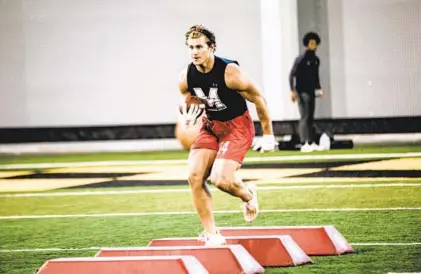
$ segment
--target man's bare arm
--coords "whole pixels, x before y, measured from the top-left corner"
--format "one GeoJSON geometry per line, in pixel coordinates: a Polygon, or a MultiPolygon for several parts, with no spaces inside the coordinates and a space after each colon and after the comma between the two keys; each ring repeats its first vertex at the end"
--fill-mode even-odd
{"type": "Polygon", "coordinates": [[[184,101],[186,96],[190,95],[190,92],[188,91],[187,76],[187,67],[180,73],[179,80],[179,89],[181,93],[183,96],[183,101],[184,101]]]}
{"type": "Polygon", "coordinates": [[[260,92],[258,87],[242,72],[239,66],[233,63],[229,63],[227,67],[225,73],[225,81],[228,88],[233,89],[238,91],[242,97],[251,102],[255,104],[257,113],[262,126],[262,130],[264,135],[273,135],[272,123],[269,112],[265,99],[260,92]]]}

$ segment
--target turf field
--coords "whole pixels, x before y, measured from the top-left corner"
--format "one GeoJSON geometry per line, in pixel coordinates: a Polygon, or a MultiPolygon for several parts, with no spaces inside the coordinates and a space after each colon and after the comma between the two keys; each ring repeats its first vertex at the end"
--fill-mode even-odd
{"type": "MultiPolygon", "coordinates": [[[[201,232],[201,226],[192,205],[189,191],[185,181],[185,152],[174,151],[166,153],[137,153],[85,155],[0,156],[0,273],[32,273],[47,260],[52,258],[93,256],[100,247],[145,246],[152,238],[194,236],[201,232]],[[162,159],[182,161],[155,162],[162,159]],[[93,161],[102,163],[79,163],[81,161],[93,161]],[[123,163],[117,161],[133,161],[123,163]]],[[[260,204],[262,211],[252,226],[299,225],[334,225],[354,247],[356,253],[339,256],[312,256],[314,264],[288,268],[276,268],[266,269],[265,273],[364,273],[421,272],[421,156],[413,153],[421,153],[421,146],[410,145],[394,147],[361,147],[350,150],[339,150],[306,154],[291,152],[278,152],[265,155],[250,152],[242,170],[244,180],[258,184],[260,204]],[[329,155],[336,155],[333,160],[329,155]]],[[[240,201],[212,188],[218,226],[245,226],[240,211],[240,201]]]]}

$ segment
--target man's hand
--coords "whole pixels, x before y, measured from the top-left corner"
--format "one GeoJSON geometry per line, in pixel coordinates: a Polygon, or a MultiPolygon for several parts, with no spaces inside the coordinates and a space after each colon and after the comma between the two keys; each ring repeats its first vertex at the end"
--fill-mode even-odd
{"type": "Polygon", "coordinates": [[[199,116],[202,114],[203,110],[205,107],[203,104],[199,105],[195,104],[191,104],[189,110],[187,110],[187,105],[185,102],[182,107],[182,116],[187,127],[195,125],[199,116]]]}
{"type": "Polygon", "coordinates": [[[324,96],[323,95],[324,93],[322,89],[317,89],[315,92],[315,96],[318,97],[324,96]]]}
{"type": "Polygon", "coordinates": [[[293,90],[292,89],[290,94],[292,102],[295,102],[297,99],[297,95],[296,91],[293,90]]]}
{"type": "Polygon", "coordinates": [[[261,153],[269,151],[274,151],[276,147],[278,144],[275,139],[274,135],[263,135],[263,137],[254,145],[253,150],[258,151],[262,152],[261,153]]]}

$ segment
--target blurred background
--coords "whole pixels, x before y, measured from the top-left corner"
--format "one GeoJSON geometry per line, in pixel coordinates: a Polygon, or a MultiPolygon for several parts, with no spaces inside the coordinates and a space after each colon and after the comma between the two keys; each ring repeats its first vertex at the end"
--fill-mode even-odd
{"type": "MultiPolygon", "coordinates": [[[[128,143],[120,142],[108,143],[104,149],[176,149],[181,146],[173,140],[177,118],[177,105],[180,101],[177,83],[180,71],[190,62],[184,43],[184,33],[192,24],[203,24],[215,32],[217,41],[217,55],[236,59],[262,90],[269,103],[277,136],[285,136],[294,132],[299,115],[297,107],[289,99],[288,73],[296,56],[303,50],[301,38],[308,31],[317,31],[323,40],[317,52],[321,60],[320,75],[325,97],[317,102],[316,112],[317,126],[332,134],[368,134],[415,133],[421,131],[421,71],[419,61],[421,57],[421,5],[419,0],[287,0],[240,0],[223,1],[185,0],[181,1],[89,0],[0,0],[0,141],[3,152],[46,151],[45,142],[55,143],[66,142],[66,149],[78,149],[69,145],[83,141],[112,141],[132,140],[128,143]],[[152,138],[163,142],[144,143],[152,138]]],[[[254,105],[250,105],[253,118],[257,121],[254,105]]],[[[256,133],[260,134],[258,122],[256,133]]]]}

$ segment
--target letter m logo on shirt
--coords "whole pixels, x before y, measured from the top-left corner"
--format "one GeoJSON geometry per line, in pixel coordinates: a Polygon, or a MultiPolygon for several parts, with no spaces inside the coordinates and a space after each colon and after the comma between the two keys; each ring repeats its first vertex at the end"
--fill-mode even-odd
{"type": "Polygon", "coordinates": [[[222,103],[218,95],[218,88],[212,87],[210,88],[209,92],[209,96],[206,96],[201,88],[197,87],[193,88],[193,89],[198,97],[205,101],[207,105],[207,110],[210,111],[220,111],[226,109],[227,107],[226,105],[222,103]]]}

